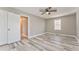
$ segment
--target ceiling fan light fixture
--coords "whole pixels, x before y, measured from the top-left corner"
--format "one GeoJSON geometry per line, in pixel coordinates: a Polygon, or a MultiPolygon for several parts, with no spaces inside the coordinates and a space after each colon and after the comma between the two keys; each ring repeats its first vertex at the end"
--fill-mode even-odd
{"type": "Polygon", "coordinates": [[[51,15],[52,11],[53,13],[58,11],[56,10],[58,9],[52,9],[52,7],[49,7],[45,9],[41,9],[40,12],[42,12],[41,15],[45,15],[43,14],[47,15],[51,15]]]}
{"type": "Polygon", "coordinates": [[[50,12],[46,12],[47,16],[49,13],[50,12]]]}

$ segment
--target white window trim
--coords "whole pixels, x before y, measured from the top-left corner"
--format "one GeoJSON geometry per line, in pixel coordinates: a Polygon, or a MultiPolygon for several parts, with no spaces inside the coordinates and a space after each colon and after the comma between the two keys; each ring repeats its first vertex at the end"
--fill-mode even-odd
{"type": "Polygon", "coordinates": [[[61,19],[55,19],[54,22],[54,30],[61,30],[61,19]]]}

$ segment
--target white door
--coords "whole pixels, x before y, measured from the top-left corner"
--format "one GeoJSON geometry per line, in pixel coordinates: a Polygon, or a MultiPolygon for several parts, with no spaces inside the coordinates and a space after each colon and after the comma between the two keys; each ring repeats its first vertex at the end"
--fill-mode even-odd
{"type": "Polygon", "coordinates": [[[13,13],[8,13],[8,43],[11,43],[15,42],[20,41],[20,16],[17,15],[13,13]]]}
{"type": "Polygon", "coordinates": [[[7,12],[5,11],[0,10],[0,45],[7,44],[7,12]]]}

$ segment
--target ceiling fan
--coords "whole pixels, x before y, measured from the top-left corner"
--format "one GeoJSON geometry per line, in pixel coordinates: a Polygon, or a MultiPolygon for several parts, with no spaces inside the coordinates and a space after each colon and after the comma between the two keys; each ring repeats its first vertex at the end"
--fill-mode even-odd
{"type": "Polygon", "coordinates": [[[40,9],[40,12],[42,12],[41,15],[43,15],[47,13],[49,16],[51,13],[52,12],[57,12],[57,9],[53,9],[52,7],[49,7],[45,9],[40,9]]]}

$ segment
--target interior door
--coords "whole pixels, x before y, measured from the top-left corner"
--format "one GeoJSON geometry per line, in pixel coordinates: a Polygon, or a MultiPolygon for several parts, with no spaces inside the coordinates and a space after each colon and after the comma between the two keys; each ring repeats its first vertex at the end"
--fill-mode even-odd
{"type": "Polygon", "coordinates": [[[12,13],[8,13],[8,43],[13,43],[19,41],[20,41],[20,16],[16,14],[12,13]]]}
{"type": "Polygon", "coordinates": [[[0,10],[0,45],[7,44],[7,12],[5,11],[0,10]]]}

